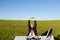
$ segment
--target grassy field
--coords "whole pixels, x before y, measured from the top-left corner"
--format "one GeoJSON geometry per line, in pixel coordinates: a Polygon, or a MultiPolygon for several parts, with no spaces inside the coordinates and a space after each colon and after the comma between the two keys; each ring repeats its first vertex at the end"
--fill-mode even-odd
{"type": "MultiPolygon", "coordinates": [[[[25,20],[0,20],[0,40],[14,40],[15,36],[23,36],[27,35],[28,30],[27,23],[29,21],[25,20]]],[[[40,35],[45,32],[50,28],[52,27],[53,29],[53,35],[56,36],[60,34],[60,20],[51,20],[43,21],[39,20],[41,21],[37,20],[37,31],[38,35],[40,35]]]]}

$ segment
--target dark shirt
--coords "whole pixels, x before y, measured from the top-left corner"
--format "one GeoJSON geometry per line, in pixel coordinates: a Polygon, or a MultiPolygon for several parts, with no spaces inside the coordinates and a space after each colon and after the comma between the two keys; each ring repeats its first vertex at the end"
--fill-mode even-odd
{"type": "Polygon", "coordinates": [[[36,25],[36,21],[34,21],[34,24],[33,29],[30,24],[30,20],[28,20],[28,35],[26,36],[29,36],[30,31],[31,33],[31,28],[33,30],[36,36],[37,36],[36,25]]]}

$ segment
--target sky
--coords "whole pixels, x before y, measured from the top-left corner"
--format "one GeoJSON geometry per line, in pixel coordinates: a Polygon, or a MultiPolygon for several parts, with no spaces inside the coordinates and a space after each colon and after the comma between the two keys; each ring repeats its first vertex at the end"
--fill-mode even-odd
{"type": "Polygon", "coordinates": [[[0,0],[0,19],[14,20],[26,20],[27,18],[27,20],[31,17],[29,16],[33,16],[38,20],[60,20],[60,0],[0,0]]]}

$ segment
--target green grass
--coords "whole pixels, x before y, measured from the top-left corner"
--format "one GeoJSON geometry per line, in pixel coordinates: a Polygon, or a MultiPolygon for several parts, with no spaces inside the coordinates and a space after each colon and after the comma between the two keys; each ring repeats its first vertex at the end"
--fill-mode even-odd
{"type": "MultiPolygon", "coordinates": [[[[25,20],[0,20],[0,40],[14,40],[15,36],[26,36],[28,31],[27,22],[29,21],[25,20]]],[[[52,27],[53,29],[53,35],[56,36],[59,34],[60,34],[60,20],[53,20],[41,21],[37,20],[37,31],[38,35],[40,35],[46,31],[50,28],[52,27]]]]}

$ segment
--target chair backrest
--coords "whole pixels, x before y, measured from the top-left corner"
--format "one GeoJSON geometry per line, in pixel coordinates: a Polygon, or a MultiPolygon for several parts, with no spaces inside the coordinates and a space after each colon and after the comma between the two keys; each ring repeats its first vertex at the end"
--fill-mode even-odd
{"type": "Polygon", "coordinates": [[[47,35],[46,36],[48,37],[52,35],[53,29],[54,28],[50,28],[48,31],[47,35]]]}

